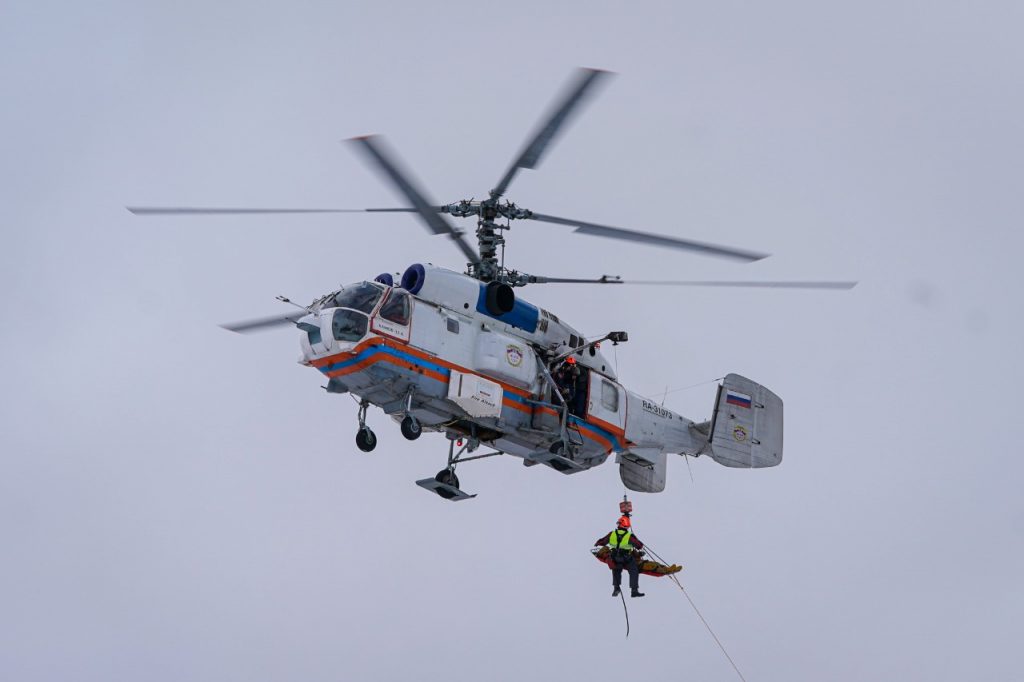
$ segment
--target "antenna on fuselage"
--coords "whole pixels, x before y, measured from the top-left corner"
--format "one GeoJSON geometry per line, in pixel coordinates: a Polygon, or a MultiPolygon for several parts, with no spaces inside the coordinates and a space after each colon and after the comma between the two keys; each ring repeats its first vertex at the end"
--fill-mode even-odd
{"type": "Polygon", "coordinates": [[[301,305],[282,295],[279,295],[274,298],[279,301],[288,304],[292,305],[309,313],[313,311],[307,306],[301,305]]]}

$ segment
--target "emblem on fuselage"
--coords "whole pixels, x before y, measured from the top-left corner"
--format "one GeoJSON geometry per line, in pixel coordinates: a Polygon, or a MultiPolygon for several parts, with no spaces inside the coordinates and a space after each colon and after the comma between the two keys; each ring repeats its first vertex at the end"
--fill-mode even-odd
{"type": "Polygon", "coordinates": [[[732,434],[734,439],[738,442],[742,442],[746,440],[748,436],[748,433],[745,427],[741,425],[736,425],[733,429],[732,434]]]}
{"type": "Polygon", "coordinates": [[[506,351],[506,358],[508,363],[513,367],[519,367],[522,363],[524,355],[523,349],[513,344],[508,344],[506,351]]]}

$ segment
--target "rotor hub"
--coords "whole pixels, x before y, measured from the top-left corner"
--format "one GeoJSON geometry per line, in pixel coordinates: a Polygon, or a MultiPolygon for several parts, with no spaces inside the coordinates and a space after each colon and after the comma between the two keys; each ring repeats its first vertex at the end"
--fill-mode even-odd
{"type": "Polygon", "coordinates": [[[478,219],[476,232],[480,262],[469,264],[468,273],[475,278],[485,282],[498,281],[514,286],[524,286],[529,283],[526,277],[514,271],[506,270],[498,261],[498,248],[506,243],[501,231],[510,229],[510,225],[494,222],[501,219],[508,221],[531,218],[533,214],[530,210],[521,208],[508,201],[501,202],[497,197],[492,197],[482,201],[468,199],[441,206],[440,211],[456,217],[469,217],[475,215],[478,219]]]}

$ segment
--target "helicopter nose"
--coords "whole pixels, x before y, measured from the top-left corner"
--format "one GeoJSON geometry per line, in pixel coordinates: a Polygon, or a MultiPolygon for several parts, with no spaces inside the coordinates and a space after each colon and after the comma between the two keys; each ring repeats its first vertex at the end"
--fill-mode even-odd
{"type": "Polygon", "coordinates": [[[301,318],[296,325],[300,332],[300,344],[304,359],[308,362],[326,354],[328,350],[327,341],[324,337],[319,313],[312,313],[301,318]]]}

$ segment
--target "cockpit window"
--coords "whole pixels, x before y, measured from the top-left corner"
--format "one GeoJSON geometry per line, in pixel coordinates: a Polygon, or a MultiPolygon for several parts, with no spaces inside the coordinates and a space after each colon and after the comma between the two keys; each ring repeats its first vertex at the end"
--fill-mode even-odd
{"type": "Polygon", "coordinates": [[[296,325],[301,329],[306,332],[310,345],[318,344],[322,342],[322,337],[320,329],[318,326],[308,323],[303,322],[296,325]]]}
{"type": "Polygon", "coordinates": [[[344,289],[334,296],[334,305],[343,308],[349,308],[369,314],[381,298],[383,291],[380,287],[367,282],[363,282],[344,289]]]}
{"type": "Polygon", "coordinates": [[[334,312],[332,320],[332,334],[335,340],[339,341],[352,342],[360,340],[367,333],[367,317],[351,310],[339,309],[334,312]]]}
{"type": "Polygon", "coordinates": [[[410,313],[409,306],[409,297],[406,293],[396,290],[392,290],[392,294],[386,303],[381,307],[380,316],[387,320],[404,326],[409,324],[410,313]]]}

